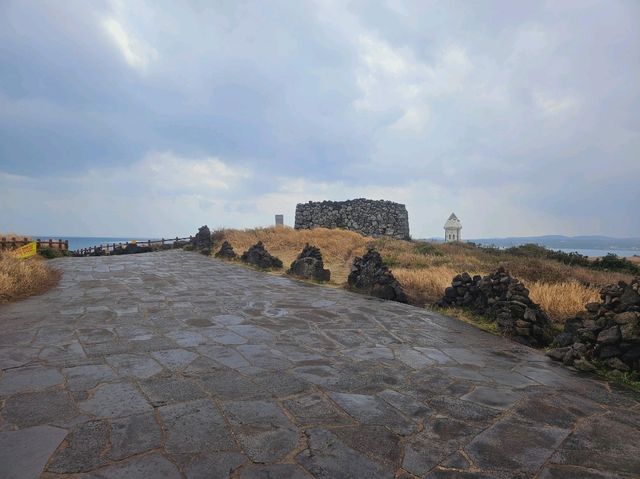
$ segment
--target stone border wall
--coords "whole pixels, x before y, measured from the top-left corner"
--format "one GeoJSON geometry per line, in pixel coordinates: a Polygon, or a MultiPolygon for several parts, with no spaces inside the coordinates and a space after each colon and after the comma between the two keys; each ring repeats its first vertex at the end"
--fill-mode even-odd
{"type": "Polygon", "coordinates": [[[367,236],[388,236],[398,239],[409,239],[409,228],[408,213],[405,205],[383,200],[370,200],[361,198],[347,201],[331,201],[300,203],[296,206],[295,223],[295,229],[311,229],[316,227],[337,228],[355,231],[367,236]]]}

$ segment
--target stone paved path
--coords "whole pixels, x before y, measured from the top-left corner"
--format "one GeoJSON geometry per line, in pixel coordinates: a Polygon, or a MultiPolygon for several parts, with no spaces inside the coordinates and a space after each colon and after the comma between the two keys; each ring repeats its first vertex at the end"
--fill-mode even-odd
{"type": "Polygon", "coordinates": [[[70,477],[115,478],[390,478],[611,478],[640,476],[640,401],[635,395],[571,373],[549,362],[543,355],[432,312],[257,272],[181,251],[127,256],[54,260],[65,272],[59,287],[43,296],[0,307],[0,478],[70,477]]]}

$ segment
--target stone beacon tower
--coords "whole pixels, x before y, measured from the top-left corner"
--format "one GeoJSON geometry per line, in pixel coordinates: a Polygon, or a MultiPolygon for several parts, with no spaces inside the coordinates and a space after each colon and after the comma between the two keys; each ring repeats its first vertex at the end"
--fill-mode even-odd
{"type": "Polygon", "coordinates": [[[461,232],[462,226],[460,221],[453,212],[449,217],[444,226],[445,232],[445,242],[461,241],[461,232]]]}

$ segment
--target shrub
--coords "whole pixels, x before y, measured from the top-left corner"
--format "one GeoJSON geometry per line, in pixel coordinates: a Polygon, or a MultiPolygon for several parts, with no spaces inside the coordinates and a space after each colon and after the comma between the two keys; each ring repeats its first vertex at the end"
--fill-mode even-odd
{"type": "Polygon", "coordinates": [[[414,245],[414,249],[416,253],[424,255],[443,256],[443,253],[434,245],[430,243],[425,242],[421,242],[414,245]]]}
{"type": "Polygon", "coordinates": [[[37,253],[44,258],[49,259],[71,256],[71,254],[69,251],[53,248],[44,247],[39,249],[38,249],[37,253]]]}
{"type": "Polygon", "coordinates": [[[601,258],[594,260],[591,268],[599,270],[625,272],[635,275],[640,275],[640,267],[633,262],[625,258],[621,258],[612,253],[609,253],[601,258]]]}

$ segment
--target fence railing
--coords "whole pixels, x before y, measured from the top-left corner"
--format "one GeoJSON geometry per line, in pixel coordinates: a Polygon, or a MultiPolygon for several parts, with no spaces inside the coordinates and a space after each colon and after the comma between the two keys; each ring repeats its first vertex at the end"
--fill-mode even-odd
{"type": "Polygon", "coordinates": [[[27,237],[18,238],[14,237],[0,237],[0,250],[9,250],[14,249],[32,242],[36,242],[37,246],[37,249],[46,248],[51,248],[63,250],[68,250],[69,248],[68,240],[57,239],[31,239],[27,237]]]}
{"type": "Polygon", "coordinates": [[[105,255],[109,255],[120,249],[125,250],[130,246],[149,247],[149,248],[158,246],[162,249],[175,247],[180,242],[193,242],[193,236],[187,237],[179,237],[155,240],[137,241],[114,243],[106,243],[86,248],[77,249],[72,252],[78,256],[105,255]]]}

